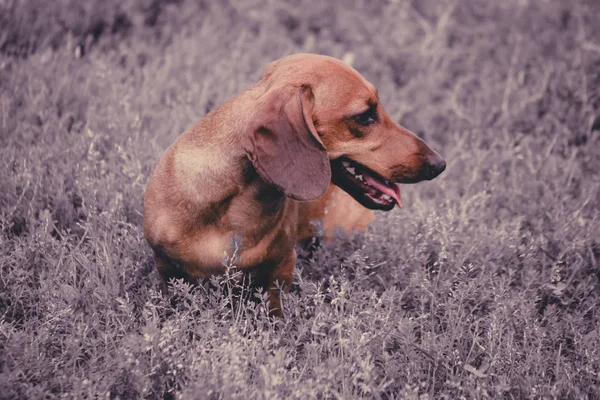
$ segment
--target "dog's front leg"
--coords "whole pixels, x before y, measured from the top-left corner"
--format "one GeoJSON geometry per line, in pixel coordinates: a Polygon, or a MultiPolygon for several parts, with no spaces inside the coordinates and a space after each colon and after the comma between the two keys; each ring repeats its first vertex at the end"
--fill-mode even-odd
{"type": "Polygon", "coordinates": [[[188,282],[192,282],[193,280],[182,269],[178,267],[174,261],[169,259],[162,251],[154,249],[154,259],[156,267],[159,273],[161,278],[161,282],[160,289],[162,293],[166,295],[168,292],[168,282],[171,278],[178,279],[183,279],[188,282]]]}
{"type": "Polygon", "coordinates": [[[280,295],[280,286],[283,285],[283,288],[286,293],[288,292],[292,282],[294,269],[296,260],[296,251],[293,249],[291,255],[283,262],[275,266],[272,270],[268,278],[267,289],[269,304],[269,316],[283,317],[283,310],[280,295]]]}

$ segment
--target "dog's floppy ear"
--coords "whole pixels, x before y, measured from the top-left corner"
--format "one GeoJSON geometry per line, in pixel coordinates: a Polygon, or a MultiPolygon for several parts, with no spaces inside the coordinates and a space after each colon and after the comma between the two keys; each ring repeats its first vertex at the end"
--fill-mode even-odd
{"type": "Polygon", "coordinates": [[[273,88],[259,100],[252,121],[243,139],[243,146],[255,169],[264,181],[278,188],[282,193],[291,198],[303,201],[313,200],[321,196],[327,189],[331,181],[331,170],[327,153],[315,129],[312,118],[313,96],[309,85],[298,87],[273,88]]]}

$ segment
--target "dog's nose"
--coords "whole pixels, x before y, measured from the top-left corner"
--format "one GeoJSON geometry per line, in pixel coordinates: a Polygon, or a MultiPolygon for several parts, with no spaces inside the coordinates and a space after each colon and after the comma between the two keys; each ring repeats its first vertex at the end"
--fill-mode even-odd
{"type": "Polygon", "coordinates": [[[446,168],[446,163],[444,159],[439,156],[436,156],[435,159],[431,160],[429,163],[427,170],[427,178],[425,178],[429,180],[433,179],[441,174],[446,168]]]}

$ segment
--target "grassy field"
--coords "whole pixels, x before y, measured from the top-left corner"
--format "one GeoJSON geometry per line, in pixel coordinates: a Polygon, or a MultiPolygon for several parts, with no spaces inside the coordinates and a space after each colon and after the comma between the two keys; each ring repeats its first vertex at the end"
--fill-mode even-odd
{"type": "MultiPolygon", "coordinates": [[[[0,9],[0,399],[108,398],[113,399],[314,399],[484,399],[592,399],[600,397],[600,35],[599,1],[524,0],[490,1],[444,0],[328,2],[256,0],[199,1],[115,0],[3,0],[0,9]],[[162,151],[183,131],[210,110],[256,82],[267,62],[295,52],[317,52],[345,59],[378,87],[383,104],[394,119],[419,134],[448,160],[448,170],[436,181],[403,187],[404,208],[380,214],[368,232],[334,240],[298,262],[294,288],[284,299],[288,317],[279,321],[267,318],[264,305],[237,301],[226,291],[175,283],[170,300],[160,296],[158,277],[142,232],[144,186],[162,151]]],[[[229,289],[236,285],[231,276],[214,279],[229,289]]]]}

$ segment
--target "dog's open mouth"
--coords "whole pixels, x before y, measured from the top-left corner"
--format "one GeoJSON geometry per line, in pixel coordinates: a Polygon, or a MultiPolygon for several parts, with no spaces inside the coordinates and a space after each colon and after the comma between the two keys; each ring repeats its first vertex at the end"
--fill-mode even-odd
{"type": "Polygon", "coordinates": [[[342,157],[335,160],[331,161],[332,173],[332,182],[354,197],[360,203],[367,208],[371,209],[388,211],[394,208],[397,203],[401,208],[401,199],[400,188],[396,183],[390,182],[374,171],[346,157],[342,157]]]}

